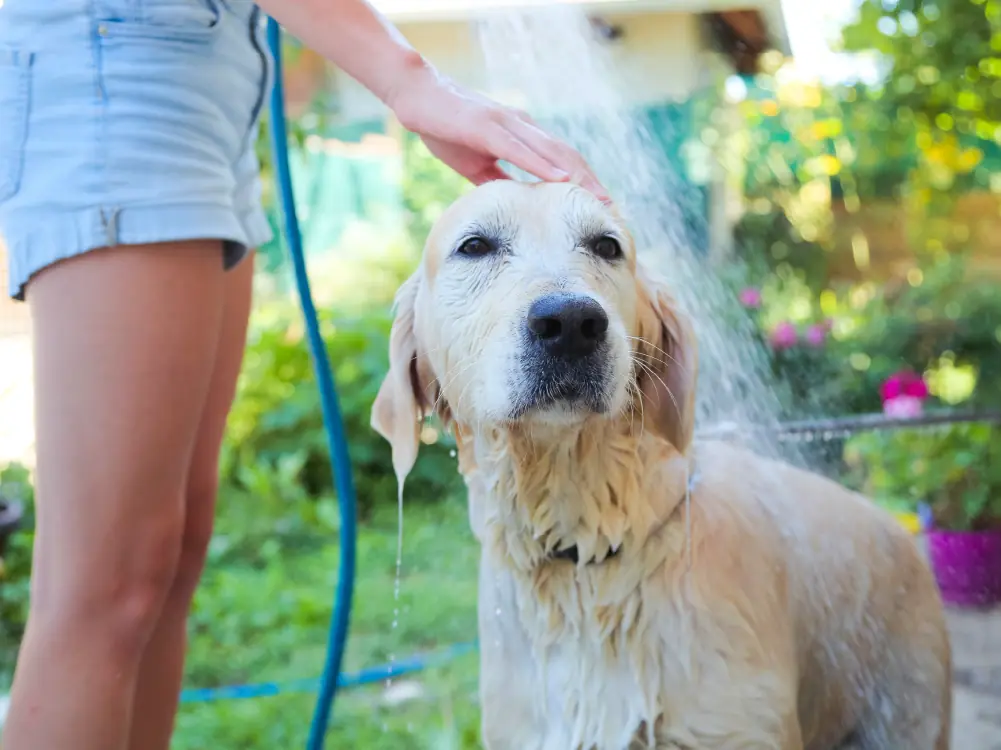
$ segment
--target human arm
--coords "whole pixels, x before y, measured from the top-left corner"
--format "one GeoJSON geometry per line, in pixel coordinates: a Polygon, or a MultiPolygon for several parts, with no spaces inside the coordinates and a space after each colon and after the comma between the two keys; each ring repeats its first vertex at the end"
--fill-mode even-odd
{"type": "Polygon", "coordinates": [[[438,72],[406,40],[398,30],[365,0],[259,0],[259,5],[296,36],[364,86],[390,108],[404,127],[420,136],[433,154],[475,184],[508,177],[496,162],[504,160],[544,181],[575,181],[607,201],[607,194],[577,150],[544,132],[527,114],[501,105],[460,86],[438,72]]]}

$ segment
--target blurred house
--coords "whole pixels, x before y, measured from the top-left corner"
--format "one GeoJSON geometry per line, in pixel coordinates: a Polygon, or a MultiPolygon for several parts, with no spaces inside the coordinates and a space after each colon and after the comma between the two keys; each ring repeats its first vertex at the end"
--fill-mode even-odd
{"type": "MultiPolygon", "coordinates": [[[[788,48],[780,0],[563,0],[557,3],[534,0],[376,0],[372,3],[395,22],[412,44],[446,74],[475,89],[500,97],[504,92],[492,91],[476,30],[476,21],[494,12],[557,4],[583,7],[592,20],[595,35],[609,47],[621,78],[626,84],[622,97],[628,104],[653,105],[686,100],[708,82],[707,74],[729,68],[732,72],[754,73],[760,53],[772,48],[788,48]]],[[[340,74],[334,80],[344,118],[359,120],[382,117],[381,109],[368,92],[340,74]]]]}
{"type": "MultiPolygon", "coordinates": [[[[772,49],[789,53],[780,0],[560,0],[559,4],[580,5],[590,17],[593,33],[608,49],[623,85],[622,99],[628,106],[646,110],[655,129],[662,122],[662,133],[655,133],[670,159],[679,161],[693,129],[688,104],[700,93],[732,73],[753,74],[763,53],[772,49]]],[[[349,76],[324,64],[315,54],[302,50],[285,72],[291,111],[326,111],[325,139],[312,139],[298,161],[298,182],[312,195],[315,206],[323,206],[322,215],[310,211],[308,246],[315,250],[331,248],[355,218],[391,223],[399,217],[398,171],[386,166],[400,134],[383,105],[349,76]]],[[[417,49],[446,74],[468,86],[514,105],[520,104],[511,92],[492,90],[478,35],[477,22],[489,13],[550,4],[536,0],[373,0],[373,4],[389,17],[417,49]]],[[[702,204],[710,234],[706,244],[728,243],[734,212],[732,200],[728,210],[722,183],[703,168],[694,177],[704,198],[702,204]]],[[[679,172],[691,171],[689,165],[679,164],[679,172]]]]}

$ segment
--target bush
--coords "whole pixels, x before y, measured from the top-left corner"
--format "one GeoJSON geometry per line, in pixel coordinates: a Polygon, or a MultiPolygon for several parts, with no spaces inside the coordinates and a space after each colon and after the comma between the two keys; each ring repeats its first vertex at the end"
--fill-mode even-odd
{"type": "MultiPolygon", "coordinates": [[[[334,491],[322,411],[299,312],[290,305],[277,303],[259,312],[258,324],[251,335],[224,446],[222,480],[277,505],[305,496],[316,499],[332,497],[334,491]]],[[[334,369],[347,436],[361,515],[366,516],[377,503],[396,503],[397,491],[389,444],[370,427],[371,406],[388,367],[388,341],[392,316],[387,310],[344,319],[328,311],[320,311],[322,333],[334,369]]],[[[451,438],[438,430],[436,443],[425,445],[420,459],[407,481],[407,501],[436,501],[453,493],[460,485],[451,438]]]]}
{"type": "Polygon", "coordinates": [[[19,464],[12,464],[0,469],[0,497],[22,503],[24,515],[21,526],[9,539],[6,550],[0,564],[0,675],[7,676],[11,674],[21,638],[26,624],[30,587],[31,556],[34,537],[34,493],[28,470],[19,464]]]}
{"type": "MultiPolygon", "coordinates": [[[[882,286],[863,284],[815,292],[806,282],[805,274],[784,266],[758,283],[761,308],[755,312],[759,337],[771,350],[771,361],[777,380],[785,386],[786,413],[798,415],[867,413],[880,410],[879,385],[895,372],[905,369],[921,372],[943,370],[963,374],[967,385],[957,388],[945,382],[948,378],[932,378],[933,392],[944,404],[955,405],[968,400],[973,407],[1001,406],[1001,288],[993,279],[971,278],[964,255],[956,255],[912,269],[909,281],[892,281],[882,286]],[[830,332],[814,344],[807,340],[807,333],[818,326],[829,326],[830,332]],[[770,341],[782,325],[795,343],[770,341]]],[[[747,281],[735,279],[734,288],[747,281]]]]}
{"type": "Polygon", "coordinates": [[[434,157],[420,138],[408,132],[403,140],[403,159],[404,163],[402,191],[404,207],[408,214],[408,231],[416,246],[422,247],[433,225],[448,206],[466,192],[472,189],[472,184],[434,157]]]}
{"type": "Polygon", "coordinates": [[[987,424],[962,423],[930,429],[877,432],[856,436],[849,441],[845,454],[847,463],[864,476],[862,483],[868,494],[890,506],[917,513],[921,505],[928,505],[937,527],[954,530],[983,530],[1001,525],[1001,431],[987,424]]]}

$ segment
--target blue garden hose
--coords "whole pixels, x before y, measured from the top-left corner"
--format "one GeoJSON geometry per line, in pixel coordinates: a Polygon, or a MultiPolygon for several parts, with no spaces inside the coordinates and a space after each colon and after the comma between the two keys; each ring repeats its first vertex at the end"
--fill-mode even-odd
{"type": "Polygon", "coordinates": [[[291,181],[288,154],[288,140],[283,93],[281,58],[281,31],[278,22],[269,17],[267,31],[267,39],[274,62],[273,75],[274,79],[270,99],[270,125],[274,166],[280,206],[284,221],[285,238],[293,265],[295,280],[303,312],[308,341],[318,385],[340,512],[340,569],[328,638],[327,653],[321,678],[306,750],[322,750],[335,698],[348,632],[355,575],[356,549],[356,500],[347,440],[331,366],[320,331],[318,319],[310,289],[291,181]]]}

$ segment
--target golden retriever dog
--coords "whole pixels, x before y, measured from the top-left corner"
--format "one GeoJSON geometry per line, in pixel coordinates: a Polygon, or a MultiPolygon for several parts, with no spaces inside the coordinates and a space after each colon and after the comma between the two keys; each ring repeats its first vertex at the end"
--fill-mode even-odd
{"type": "Polygon", "coordinates": [[[483,742],[489,750],[618,750],[652,748],[695,750],[940,750],[949,747],[951,670],[949,645],[938,590],[912,538],[875,505],[827,479],[724,443],[693,440],[697,355],[692,329],[665,286],[638,262],[631,237],[618,214],[576,186],[501,181],[476,188],[449,207],[430,233],[420,267],[399,291],[390,347],[390,369],[373,406],[373,427],[390,441],[400,486],[417,457],[422,420],[436,414],[453,430],[468,494],[472,529],[481,544],[479,627],[483,742]]]}

